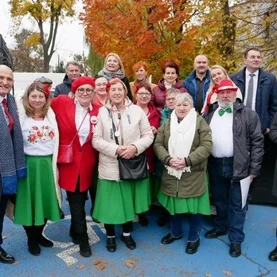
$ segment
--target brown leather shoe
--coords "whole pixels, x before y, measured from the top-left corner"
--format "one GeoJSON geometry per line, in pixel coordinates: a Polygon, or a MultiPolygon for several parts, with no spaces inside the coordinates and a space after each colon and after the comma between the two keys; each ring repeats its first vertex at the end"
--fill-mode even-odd
{"type": "Polygon", "coordinates": [[[0,248],[0,261],[1,263],[12,264],[15,262],[15,258],[7,253],[1,246],[0,248]]]}

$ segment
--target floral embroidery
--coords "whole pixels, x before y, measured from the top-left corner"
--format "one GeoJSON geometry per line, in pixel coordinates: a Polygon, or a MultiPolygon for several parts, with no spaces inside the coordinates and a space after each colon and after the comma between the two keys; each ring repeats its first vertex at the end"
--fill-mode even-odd
{"type": "Polygon", "coordinates": [[[44,142],[48,141],[53,139],[55,135],[54,131],[50,126],[46,125],[39,128],[37,126],[33,126],[31,130],[29,133],[27,140],[28,142],[33,144],[39,141],[40,140],[44,142]]]}

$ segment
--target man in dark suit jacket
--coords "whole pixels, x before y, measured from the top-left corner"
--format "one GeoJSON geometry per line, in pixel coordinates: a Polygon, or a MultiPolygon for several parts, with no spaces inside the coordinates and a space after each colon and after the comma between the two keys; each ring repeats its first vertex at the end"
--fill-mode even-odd
{"type": "Polygon", "coordinates": [[[14,257],[8,254],[1,246],[3,242],[2,235],[4,217],[9,196],[15,194],[17,190],[17,183],[18,179],[26,177],[26,168],[24,151],[23,146],[23,139],[17,111],[14,99],[10,92],[12,88],[14,80],[13,79],[13,73],[11,69],[5,65],[0,65],[0,263],[13,264],[15,261],[14,257]]]}
{"type": "Polygon", "coordinates": [[[272,195],[273,175],[276,155],[274,154],[275,148],[272,142],[268,140],[268,135],[272,121],[277,110],[277,86],[276,77],[272,74],[261,69],[262,58],[260,49],[256,47],[252,47],[245,50],[244,57],[245,68],[239,72],[232,75],[230,77],[236,85],[240,88],[243,98],[244,104],[253,110],[256,111],[260,119],[262,131],[265,135],[264,140],[264,148],[265,152],[263,160],[261,174],[252,184],[249,199],[251,203],[268,204],[277,204],[277,198],[272,195]]]}

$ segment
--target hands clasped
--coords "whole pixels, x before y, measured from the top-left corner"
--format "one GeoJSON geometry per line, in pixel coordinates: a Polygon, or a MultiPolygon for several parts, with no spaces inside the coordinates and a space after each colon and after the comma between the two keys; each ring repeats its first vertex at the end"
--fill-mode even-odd
{"type": "Polygon", "coordinates": [[[171,160],[170,158],[169,165],[169,166],[174,168],[178,170],[184,169],[186,167],[186,163],[184,158],[172,158],[171,160]]]}
{"type": "Polygon", "coordinates": [[[137,152],[137,149],[135,145],[131,145],[123,146],[125,145],[120,145],[117,149],[116,153],[121,157],[125,159],[129,159],[134,157],[137,152]]]}

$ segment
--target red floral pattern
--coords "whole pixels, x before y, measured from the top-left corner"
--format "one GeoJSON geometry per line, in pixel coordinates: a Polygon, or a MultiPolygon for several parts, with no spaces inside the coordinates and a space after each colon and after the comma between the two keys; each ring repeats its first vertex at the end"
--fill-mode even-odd
{"type": "Polygon", "coordinates": [[[55,135],[54,130],[50,126],[46,125],[39,128],[40,127],[34,126],[32,128],[30,132],[29,130],[29,134],[27,140],[28,142],[33,144],[39,141],[45,142],[53,139],[55,135]]]}

